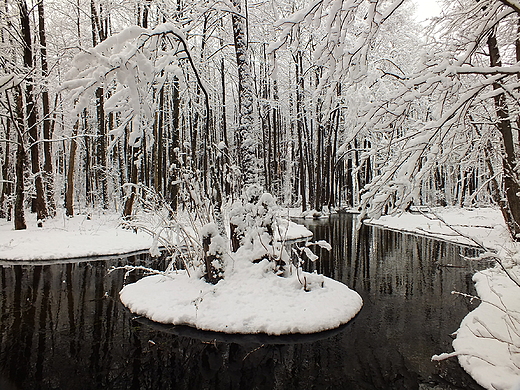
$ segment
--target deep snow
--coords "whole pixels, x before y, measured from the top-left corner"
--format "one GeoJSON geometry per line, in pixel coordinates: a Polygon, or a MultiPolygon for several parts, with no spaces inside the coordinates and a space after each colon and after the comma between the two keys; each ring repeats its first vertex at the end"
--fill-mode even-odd
{"type": "Polygon", "coordinates": [[[228,333],[251,334],[262,333],[270,335],[313,333],[336,328],[352,319],[362,307],[361,297],[342,283],[323,277],[323,284],[306,292],[298,279],[315,277],[319,275],[293,272],[290,277],[280,277],[273,273],[266,259],[256,265],[245,260],[216,285],[211,285],[196,277],[189,277],[184,271],[174,272],[167,275],[151,275],[124,287],[120,294],[121,301],[134,313],[158,322],[177,325],[188,325],[199,329],[228,333]]]}

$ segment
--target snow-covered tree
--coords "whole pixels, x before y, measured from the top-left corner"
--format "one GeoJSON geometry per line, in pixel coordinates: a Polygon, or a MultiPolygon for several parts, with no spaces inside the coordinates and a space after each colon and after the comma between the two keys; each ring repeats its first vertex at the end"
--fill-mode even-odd
{"type": "Polygon", "coordinates": [[[363,205],[370,216],[376,216],[390,209],[405,209],[412,204],[420,204],[422,190],[440,163],[463,162],[471,157],[470,163],[489,170],[479,184],[486,189],[494,183],[501,183],[494,197],[501,207],[512,236],[518,239],[520,231],[520,206],[517,156],[518,152],[517,95],[519,70],[516,57],[518,12],[511,2],[490,0],[477,2],[469,1],[447,4],[444,12],[433,27],[432,42],[425,51],[422,69],[403,80],[403,86],[391,99],[372,104],[360,126],[375,129],[387,147],[381,151],[382,167],[363,195],[363,205]],[[429,104],[427,115],[415,116],[419,104],[429,104]]]}

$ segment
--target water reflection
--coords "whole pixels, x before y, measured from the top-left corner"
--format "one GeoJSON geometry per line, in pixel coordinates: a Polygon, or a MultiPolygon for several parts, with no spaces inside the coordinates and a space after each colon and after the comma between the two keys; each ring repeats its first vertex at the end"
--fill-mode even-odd
{"type": "Polygon", "coordinates": [[[354,222],[348,215],[327,220],[307,222],[317,237],[326,239],[333,245],[332,253],[320,250],[321,259],[312,265],[319,271],[345,282],[356,289],[363,297],[365,306],[354,320],[337,331],[306,339],[294,337],[277,339],[242,337],[232,339],[186,329],[153,325],[141,319],[136,320],[119,302],[118,293],[123,283],[123,273],[105,274],[108,267],[131,263],[165,269],[163,259],[154,264],[144,256],[65,264],[0,267],[1,310],[0,329],[0,389],[9,389],[352,389],[480,388],[453,361],[439,364],[430,362],[431,355],[450,350],[450,335],[470,308],[469,302],[449,294],[453,290],[472,292],[471,269],[450,266],[467,266],[460,258],[461,247],[373,228],[352,229],[354,222]]]}

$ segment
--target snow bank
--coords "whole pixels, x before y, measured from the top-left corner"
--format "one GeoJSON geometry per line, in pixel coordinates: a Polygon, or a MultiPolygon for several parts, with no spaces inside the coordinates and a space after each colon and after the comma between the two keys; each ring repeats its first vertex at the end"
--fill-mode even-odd
{"type": "Polygon", "coordinates": [[[34,214],[26,213],[27,230],[14,231],[13,222],[8,222],[4,219],[0,219],[0,260],[46,260],[88,257],[129,253],[149,249],[152,243],[152,238],[146,233],[119,228],[120,216],[112,213],[103,214],[98,212],[90,214],[78,215],[71,218],[67,217],[60,211],[57,217],[45,221],[42,228],[37,227],[34,214]]]}
{"type": "MultiPolygon", "coordinates": [[[[432,360],[440,360],[457,355],[460,365],[484,388],[496,390],[520,389],[520,289],[500,266],[480,272],[476,273],[473,277],[481,304],[464,318],[453,342],[454,352],[434,356],[432,360]]],[[[375,220],[371,220],[367,223],[391,229],[423,235],[461,244],[472,245],[481,245],[494,251],[507,268],[507,272],[516,280],[520,281],[520,266],[515,264],[520,264],[520,244],[512,241],[499,209],[488,208],[462,209],[454,208],[434,208],[411,213],[404,213],[398,216],[385,216],[375,220]]]]}
{"type": "MultiPolygon", "coordinates": [[[[120,224],[121,220],[120,215],[115,213],[94,211],[90,213],[79,214],[71,218],[66,217],[63,210],[59,210],[56,217],[45,221],[42,227],[38,227],[35,214],[26,212],[27,230],[14,231],[13,222],[5,219],[0,219],[0,260],[18,261],[51,260],[90,257],[123,254],[148,250],[157,244],[151,236],[142,230],[123,229],[120,224]]],[[[275,240],[294,240],[311,237],[312,233],[303,226],[280,218],[277,231],[275,231],[275,240]]],[[[157,221],[149,220],[153,224],[157,221]]]]}
{"type": "Polygon", "coordinates": [[[511,242],[508,231],[503,220],[500,210],[492,208],[476,208],[472,209],[450,208],[426,208],[422,213],[418,211],[414,213],[404,213],[394,216],[383,216],[377,219],[372,219],[364,222],[369,225],[379,226],[394,230],[426,236],[464,245],[470,245],[474,246],[478,243],[496,249],[501,249],[505,243],[511,242]]]}
{"type": "MultiPolygon", "coordinates": [[[[509,389],[520,389],[520,288],[502,271],[498,269],[489,269],[485,271],[476,273],[473,278],[476,284],[477,293],[483,302],[464,318],[453,342],[454,354],[458,356],[459,363],[479,384],[488,389],[502,390],[509,389]]],[[[520,267],[517,266],[507,271],[517,277],[520,276],[520,267]]]]}
{"type": "Polygon", "coordinates": [[[308,334],[336,328],[352,319],[362,307],[362,299],[358,294],[340,282],[327,278],[323,278],[323,287],[317,287],[308,292],[304,291],[303,287],[297,278],[311,277],[316,274],[293,273],[290,277],[279,277],[273,273],[267,259],[257,264],[243,262],[216,285],[209,284],[198,278],[190,277],[184,272],[148,276],[135,283],[125,286],[120,293],[121,302],[134,313],[160,323],[191,326],[201,330],[208,330],[227,333],[280,335],[285,334],[308,334]]]}

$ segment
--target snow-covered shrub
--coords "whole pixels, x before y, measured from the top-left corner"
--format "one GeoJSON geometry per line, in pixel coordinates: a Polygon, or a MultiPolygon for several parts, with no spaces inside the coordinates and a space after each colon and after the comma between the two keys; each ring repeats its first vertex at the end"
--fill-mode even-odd
{"type": "Polygon", "coordinates": [[[243,252],[247,251],[254,262],[258,262],[265,259],[273,262],[275,271],[280,274],[284,272],[288,256],[284,256],[284,251],[283,246],[275,244],[274,233],[277,225],[279,210],[275,199],[271,194],[264,192],[260,186],[256,185],[251,185],[245,189],[244,193],[241,199],[235,202],[230,209],[230,224],[232,248],[233,252],[243,252]]]}
{"type": "Polygon", "coordinates": [[[302,267],[305,261],[315,261],[319,258],[309,249],[313,244],[330,249],[330,245],[324,242],[286,243],[286,236],[290,223],[281,217],[279,208],[274,197],[255,184],[245,189],[242,197],[224,210],[227,215],[223,218],[230,223],[230,237],[226,236],[221,228],[211,216],[211,206],[206,199],[188,203],[189,207],[172,210],[171,205],[152,188],[139,185],[136,189],[136,205],[134,215],[121,221],[125,226],[134,230],[142,230],[154,237],[150,252],[152,256],[159,256],[162,251],[167,253],[171,261],[166,273],[184,269],[193,277],[204,279],[207,283],[216,284],[227,276],[227,272],[233,272],[245,262],[256,264],[267,272],[286,277],[296,274],[299,282],[306,292],[322,285],[322,276],[304,273],[302,267]]]}
{"type": "Polygon", "coordinates": [[[227,240],[220,235],[216,223],[210,223],[203,226],[200,232],[202,238],[204,277],[207,283],[217,284],[224,276],[225,266],[224,268],[225,262],[224,257],[227,252],[227,240]]]}

